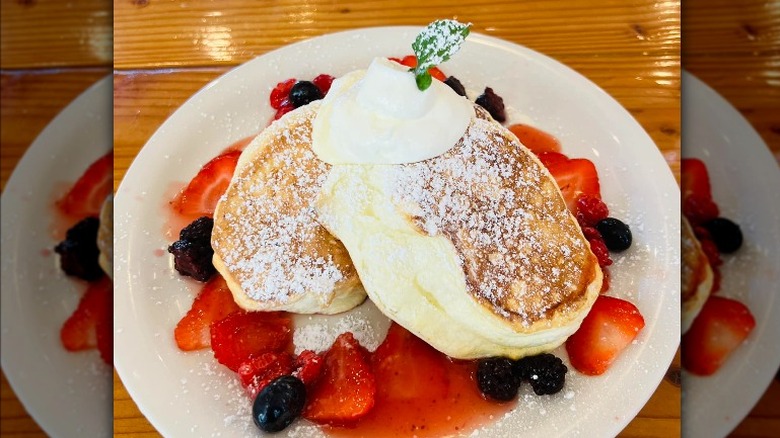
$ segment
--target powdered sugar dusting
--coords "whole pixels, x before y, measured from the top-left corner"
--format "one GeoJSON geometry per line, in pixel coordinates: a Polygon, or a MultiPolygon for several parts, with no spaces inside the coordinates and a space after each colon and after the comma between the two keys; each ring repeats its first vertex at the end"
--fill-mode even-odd
{"type": "Polygon", "coordinates": [[[379,168],[379,172],[392,194],[394,203],[411,217],[420,230],[430,235],[444,234],[453,242],[459,255],[470,293],[498,314],[527,327],[550,316],[579,310],[582,303],[578,300],[584,293],[584,286],[591,282],[594,275],[592,256],[576,224],[559,195],[555,182],[529,152],[522,150],[514,137],[478,108],[477,115],[461,141],[447,153],[433,159],[408,165],[379,168]]]}
{"type": "Polygon", "coordinates": [[[242,158],[230,187],[221,201],[216,214],[212,245],[246,295],[257,301],[279,303],[289,302],[308,293],[314,294],[322,304],[330,302],[339,283],[356,279],[356,274],[344,247],[316,221],[312,203],[326,176],[329,166],[317,159],[310,148],[311,118],[316,111],[316,103],[285,116],[284,123],[276,122],[259,136],[245,152],[251,159],[242,158]]]}

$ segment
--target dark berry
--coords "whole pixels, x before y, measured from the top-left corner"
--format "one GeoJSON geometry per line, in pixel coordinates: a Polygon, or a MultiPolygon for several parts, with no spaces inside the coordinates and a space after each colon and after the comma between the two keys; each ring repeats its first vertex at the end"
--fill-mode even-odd
{"type": "Polygon", "coordinates": [[[591,249],[591,250],[597,258],[599,264],[601,268],[611,265],[613,262],[609,255],[609,251],[606,245],[602,239],[598,238],[588,239],[591,249]]]}
{"type": "Polygon", "coordinates": [[[740,228],[737,224],[730,220],[725,218],[719,217],[706,222],[702,225],[707,229],[718,249],[722,253],[732,253],[738,250],[741,246],[743,242],[743,236],[740,228]]]}
{"type": "Polygon", "coordinates": [[[266,432],[278,432],[290,425],[301,413],[304,407],[306,399],[306,388],[301,380],[292,376],[281,376],[269,383],[258,395],[253,404],[252,414],[254,422],[260,429],[266,432]]]}
{"type": "Polygon", "coordinates": [[[320,74],[312,80],[313,84],[320,90],[322,95],[325,96],[328,92],[332,84],[334,77],[327,74],[320,74]]]}
{"type": "Polygon", "coordinates": [[[503,99],[499,96],[488,86],[481,95],[476,99],[475,103],[481,106],[488,111],[495,120],[502,123],[506,120],[505,109],[503,99]]]}
{"type": "Polygon", "coordinates": [[[565,381],[565,375],[569,369],[563,363],[560,358],[548,353],[527,357],[521,359],[515,363],[515,372],[519,380],[529,382],[536,395],[554,394],[558,392],[563,388],[565,381]]]}
{"type": "Polygon", "coordinates": [[[206,217],[201,217],[183,229],[180,233],[180,239],[169,246],[168,252],[174,255],[174,268],[182,275],[189,276],[199,281],[206,282],[217,271],[213,265],[212,260],[214,252],[211,246],[211,234],[213,227],[213,219],[206,217]]]}
{"type": "Polygon", "coordinates": [[[99,251],[97,244],[97,237],[99,225],[99,220],[93,217],[89,217],[82,220],[75,225],[66,232],[66,238],[55,247],[54,251],[60,255],[60,267],[67,275],[74,276],[89,281],[95,280],[101,277],[104,273],[98,263],[99,251]]]}
{"type": "Polygon", "coordinates": [[[313,83],[309,81],[299,81],[291,88],[289,96],[289,100],[295,108],[297,108],[323,98],[323,94],[319,88],[313,83]]]}
{"type": "Polygon", "coordinates": [[[605,203],[600,199],[594,196],[582,194],[576,199],[576,216],[579,222],[587,226],[594,226],[601,220],[607,218],[609,211],[605,203]]]}
{"type": "Polygon", "coordinates": [[[465,88],[459,80],[453,76],[450,76],[443,82],[447,85],[452,89],[459,95],[467,97],[465,88]]]}
{"type": "Polygon", "coordinates": [[[599,221],[596,226],[609,250],[615,252],[620,252],[629,248],[632,243],[632,234],[628,225],[615,218],[608,217],[599,221]]]}
{"type": "Polygon", "coordinates": [[[514,371],[514,364],[512,360],[500,357],[483,359],[478,362],[477,373],[477,382],[479,390],[486,396],[497,401],[506,401],[513,400],[517,395],[520,383],[514,371]]]}

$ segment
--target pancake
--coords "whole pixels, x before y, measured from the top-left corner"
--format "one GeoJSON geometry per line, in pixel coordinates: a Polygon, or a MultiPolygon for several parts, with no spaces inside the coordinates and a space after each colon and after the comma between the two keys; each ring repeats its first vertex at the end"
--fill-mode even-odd
{"type": "Polygon", "coordinates": [[[689,222],[683,216],[681,231],[682,260],[681,275],[682,288],[681,292],[682,312],[681,319],[682,333],[686,333],[711,293],[714,278],[712,269],[689,222]]]}
{"type": "Polygon", "coordinates": [[[113,278],[113,195],[109,195],[104,202],[102,206],[99,218],[99,226],[97,240],[97,244],[99,251],[98,263],[104,272],[111,278],[113,278]]]}
{"type": "Polygon", "coordinates": [[[383,313],[442,352],[454,358],[467,359],[491,356],[521,357],[553,350],[577,329],[600,292],[603,274],[575,219],[568,210],[554,179],[533,153],[520,144],[510,132],[490,118],[487,112],[478,106],[464,135],[452,149],[434,158],[415,163],[395,165],[333,165],[316,203],[319,221],[345,245],[370,298],[383,313]]]}
{"type": "Polygon", "coordinates": [[[346,311],[363,302],[366,296],[345,247],[316,221],[313,203],[329,169],[328,165],[320,161],[311,150],[311,122],[319,106],[319,101],[286,114],[256,137],[242,153],[230,185],[215,209],[212,241],[214,266],[225,279],[238,305],[247,310],[271,311],[282,310],[298,313],[320,313],[331,314],[346,311]]]}

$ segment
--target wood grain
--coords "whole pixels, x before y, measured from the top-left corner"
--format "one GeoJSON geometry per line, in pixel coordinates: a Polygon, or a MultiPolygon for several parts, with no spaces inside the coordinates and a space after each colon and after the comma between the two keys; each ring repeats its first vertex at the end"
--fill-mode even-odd
{"type": "Polygon", "coordinates": [[[110,0],[83,0],[73,1],[51,0],[0,0],[0,46],[2,50],[2,58],[0,65],[3,69],[20,69],[50,67],[103,66],[110,65],[112,60],[112,9],[110,0]]]}
{"type": "Polygon", "coordinates": [[[27,412],[16,396],[6,378],[5,374],[0,372],[0,435],[7,438],[18,437],[48,437],[27,412]]]}
{"type": "MultiPolygon", "coordinates": [[[[474,30],[528,46],[553,57],[575,69],[603,88],[627,108],[649,133],[677,175],[679,167],[680,112],[679,2],[601,1],[597,4],[568,1],[555,2],[535,1],[520,2],[475,0],[458,3],[436,0],[424,2],[382,1],[345,2],[286,0],[271,2],[234,1],[228,9],[218,2],[195,0],[184,4],[162,1],[117,1],[115,11],[115,182],[119,183],[141,147],[170,114],[195,92],[233,66],[286,44],[317,35],[358,27],[409,24],[423,25],[436,18],[453,17],[474,23],[474,30]]],[[[680,436],[680,390],[665,380],[648,403],[621,435],[629,437],[680,436]]],[[[115,436],[157,436],[154,428],[146,422],[119,380],[115,378],[115,436]]]]}
{"type": "Polygon", "coordinates": [[[114,55],[115,67],[121,69],[164,67],[235,65],[280,46],[327,33],[358,27],[398,25],[424,25],[437,18],[453,18],[473,22],[475,31],[517,42],[549,55],[577,54],[585,57],[667,52],[678,53],[680,35],[678,2],[642,0],[629,1],[609,0],[586,4],[570,1],[555,2],[540,0],[518,2],[514,1],[474,0],[459,3],[446,0],[410,1],[360,1],[334,2],[330,0],[284,0],[269,2],[233,1],[228,9],[220,1],[196,0],[185,3],[150,0],[115,0],[115,42],[114,55]]]}

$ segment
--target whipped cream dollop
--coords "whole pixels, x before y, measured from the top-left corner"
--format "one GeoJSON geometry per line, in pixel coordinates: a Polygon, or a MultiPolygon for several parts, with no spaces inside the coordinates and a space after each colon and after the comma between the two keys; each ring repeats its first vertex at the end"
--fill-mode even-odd
{"type": "Polygon", "coordinates": [[[323,161],[330,164],[400,164],[417,162],[439,156],[452,148],[465,132],[474,114],[473,106],[467,99],[457,94],[447,85],[437,80],[425,91],[418,90],[414,75],[408,72],[409,68],[384,58],[375,58],[367,70],[354,71],[334,81],[313,123],[312,142],[313,152],[323,161]]]}

